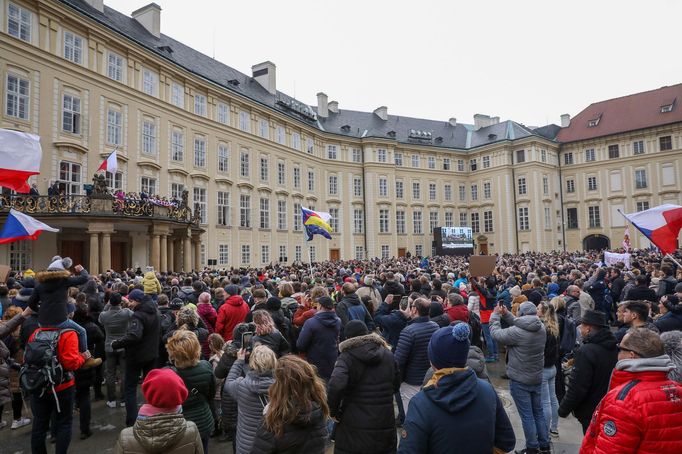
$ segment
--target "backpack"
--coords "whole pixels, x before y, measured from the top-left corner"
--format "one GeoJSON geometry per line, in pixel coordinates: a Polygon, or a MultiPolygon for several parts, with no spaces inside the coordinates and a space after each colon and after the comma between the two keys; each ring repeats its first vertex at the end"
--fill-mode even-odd
{"type": "Polygon", "coordinates": [[[576,337],[577,325],[574,319],[567,314],[564,320],[564,327],[562,336],[559,344],[559,348],[560,352],[569,353],[574,349],[576,342],[576,337]]]}
{"type": "Polygon", "coordinates": [[[173,311],[169,311],[164,313],[159,312],[160,327],[161,329],[161,335],[165,335],[169,332],[175,321],[175,318],[172,312],[173,311]]]}
{"type": "Polygon", "coordinates": [[[348,315],[349,321],[354,320],[359,320],[365,323],[365,312],[366,310],[363,304],[355,305],[348,305],[348,315]]]}
{"type": "Polygon", "coordinates": [[[60,338],[63,333],[75,330],[71,329],[62,329],[60,330],[40,330],[36,332],[32,340],[26,344],[24,355],[24,363],[21,368],[19,376],[21,388],[28,394],[37,394],[41,396],[47,391],[51,391],[57,401],[57,411],[60,412],[59,404],[54,386],[64,383],[72,378],[72,373],[65,370],[59,361],[57,352],[60,338]]]}
{"type": "Polygon", "coordinates": [[[483,344],[481,338],[482,330],[482,326],[479,315],[474,312],[470,310],[469,315],[469,325],[471,329],[473,339],[471,343],[475,346],[482,348],[483,344]]]}

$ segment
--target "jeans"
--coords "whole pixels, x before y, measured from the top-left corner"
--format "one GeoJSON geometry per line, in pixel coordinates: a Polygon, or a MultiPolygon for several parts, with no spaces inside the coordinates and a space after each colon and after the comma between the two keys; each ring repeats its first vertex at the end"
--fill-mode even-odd
{"type": "Polygon", "coordinates": [[[482,324],[482,329],[486,345],[487,353],[487,357],[498,357],[498,351],[497,346],[491,335],[489,325],[488,323],[482,324]]]}
{"type": "Polygon", "coordinates": [[[201,438],[204,454],[208,454],[208,449],[209,437],[208,435],[206,436],[201,438]]]}
{"type": "Polygon", "coordinates": [[[90,433],[91,410],[90,393],[90,387],[80,386],[82,387],[76,387],[76,392],[75,397],[79,411],[80,433],[85,434],[90,433]]]}
{"type": "Polygon", "coordinates": [[[65,329],[73,329],[76,333],[78,337],[78,348],[79,352],[84,352],[88,350],[87,343],[87,337],[86,330],[81,326],[72,320],[68,318],[67,320],[55,326],[56,328],[65,329]]]}
{"type": "Polygon", "coordinates": [[[121,401],[123,401],[124,393],[124,388],[123,371],[125,371],[125,364],[124,351],[120,350],[118,351],[106,352],[105,371],[105,377],[107,389],[107,401],[116,401],[116,377],[117,367],[121,372],[121,378],[119,386],[119,397],[121,401]]]}
{"type": "Polygon", "coordinates": [[[57,406],[54,394],[50,392],[46,392],[41,396],[34,394],[31,395],[31,405],[34,418],[31,435],[31,450],[32,454],[47,454],[46,444],[45,444],[48,428],[50,424],[51,415],[56,414],[53,421],[54,427],[54,433],[56,437],[55,454],[67,454],[71,438],[75,387],[72,386],[57,393],[57,398],[59,401],[60,412],[57,412],[57,406]]]}
{"type": "Polygon", "coordinates": [[[421,387],[418,385],[411,385],[404,382],[400,384],[400,390],[399,390],[402,402],[402,404],[405,415],[407,414],[409,408],[409,404],[412,398],[420,391],[421,387]]]}
{"type": "Polygon", "coordinates": [[[532,449],[545,448],[549,447],[549,437],[547,423],[543,413],[541,398],[541,384],[533,385],[527,385],[510,379],[510,392],[518,411],[521,420],[527,447],[532,449]]]}
{"type": "Polygon", "coordinates": [[[557,371],[555,366],[551,366],[543,369],[542,393],[541,394],[542,398],[543,412],[549,429],[556,432],[558,428],[558,400],[556,395],[555,380],[557,371]]]}
{"type": "Polygon", "coordinates": [[[137,417],[138,412],[137,401],[137,387],[140,374],[144,377],[154,368],[155,360],[154,360],[143,363],[138,363],[126,362],[124,381],[124,393],[126,413],[126,426],[129,427],[133,426],[137,417]]]}

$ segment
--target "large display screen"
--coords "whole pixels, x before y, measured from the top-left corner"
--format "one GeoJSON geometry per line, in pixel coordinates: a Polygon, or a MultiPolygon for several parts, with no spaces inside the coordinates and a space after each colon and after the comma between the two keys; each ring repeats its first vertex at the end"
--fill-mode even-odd
{"type": "Polygon", "coordinates": [[[459,248],[473,249],[474,245],[474,242],[471,228],[467,227],[441,227],[441,244],[443,249],[461,249],[459,248]]]}

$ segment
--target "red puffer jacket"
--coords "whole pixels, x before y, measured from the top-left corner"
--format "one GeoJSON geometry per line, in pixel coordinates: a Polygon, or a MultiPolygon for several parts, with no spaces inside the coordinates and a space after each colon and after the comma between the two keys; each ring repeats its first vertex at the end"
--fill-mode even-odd
{"type": "Polygon", "coordinates": [[[580,454],[640,453],[645,454],[682,454],[682,385],[668,379],[665,372],[656,371],[634,372],[615,370],[612,377],[610,390],[602,400],[595,411],[581,447],[580,454]]]}
{"type": "Polygon", "coordinates": [[[456,320],[460,320],[467,323],[469,322],[469,312],[465,304],[459,304],[461,305],[451,306],[447,307],[446,311],[452,323],[456,320]]]}

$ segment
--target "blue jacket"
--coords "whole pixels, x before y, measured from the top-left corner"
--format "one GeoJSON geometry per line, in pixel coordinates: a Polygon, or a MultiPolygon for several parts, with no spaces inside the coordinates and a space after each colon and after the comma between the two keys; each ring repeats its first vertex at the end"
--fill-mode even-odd
{"type": "Polygon", "coordinates": [[[428,316],[422,316],[414,319],[404,328],[400,334],[398,345],[395,351],[395,358],[400,370],[403,382],[415,386],[420,386],[423,382],[424,377],[430,366],[430,362],[428,356],[428,345],[432,335],[439,327],[437,323],[430,321],[428,316]]]}
{"type": "Polygon", "coordinates": [[[391,345],[392,351],[395,351],[399,341],[400,333],[407,324],[408,320],[400,311],[396,309],[391,311],[390,307],[387,303],[383,302],[376,311],[375,316],[375,322],[381,329],[382,337],[391,345]]]}
{"type": "Polygon", "coordinates": [[[341,324],[341,320],[334,312],[318,311],[313,317],[305,321],[298,338],[297,343],[298,350],[305,353],[307,361],[314,365],[318,368],[319,375],[327,381],[330,377],[338,356],[338,346],[341,324]]]}
{"type": "Polygon", "coordinates": [[[653,323],[659,329],[660,333],[676,330],[682,330],[682,306],[676,305],[669,312],[662,316],[653,323]]]}
{"type": "Polygon", "coordinates": [[[436,386],[432,385],[424,388],[411,399],[402,432],[398,453],[412,454],[429,453],[437,454],[455,452],[471,454],[490,454],[495,447],[507,453],[514,448],[516,440],[512,426],[501,402],[491,384],[478,378],[470,368],[465,371],[452,373],[441,377],[436,386]]]}

